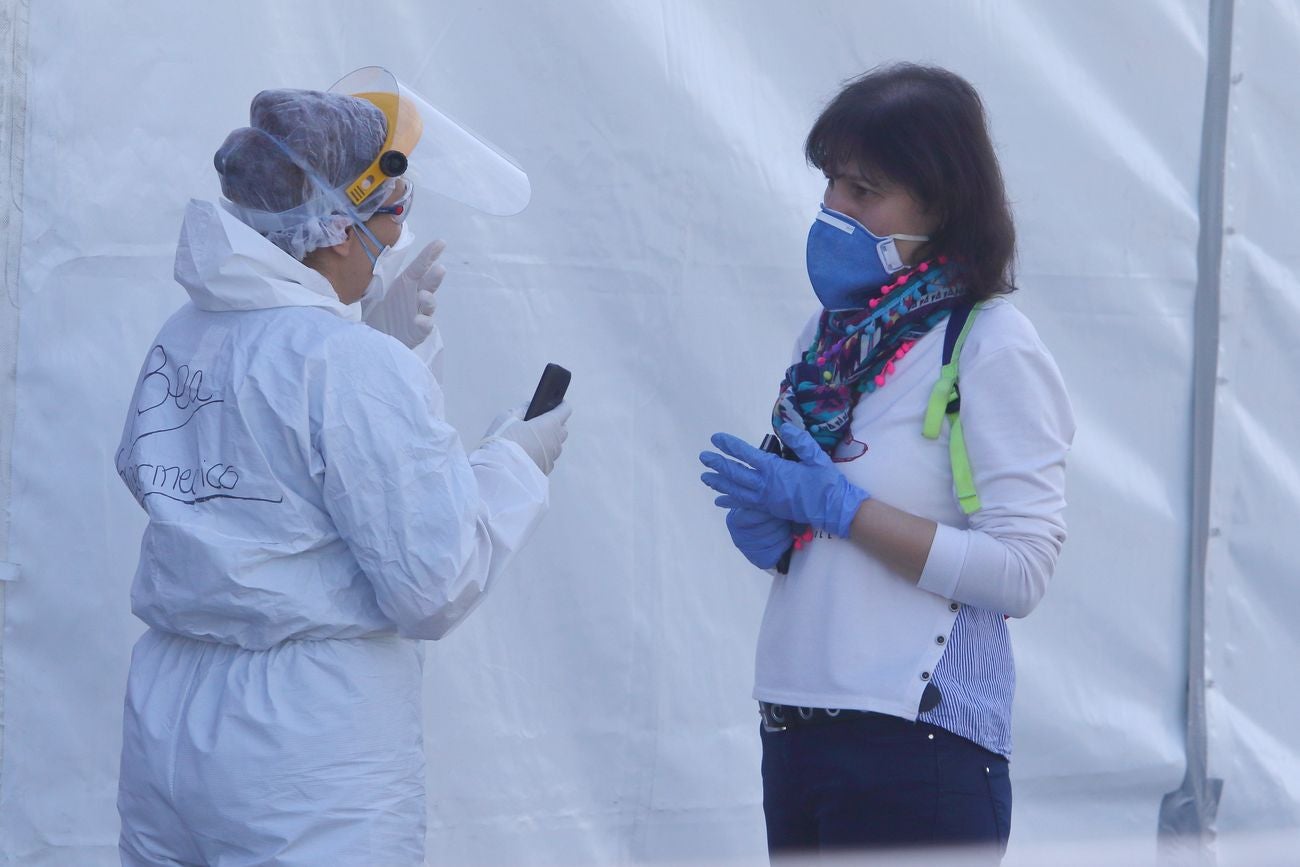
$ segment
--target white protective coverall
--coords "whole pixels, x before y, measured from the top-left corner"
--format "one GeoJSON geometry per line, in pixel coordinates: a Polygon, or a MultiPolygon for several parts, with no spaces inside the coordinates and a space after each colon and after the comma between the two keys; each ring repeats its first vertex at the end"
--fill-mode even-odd
{"type": "Polygon", "coordinates": [[[471,610],[532,532],[547,507],[547,479],[518,444],[492,439],[467,456],[454,429],[442,420],[440,386],[415,354],[395,340],[359,322],[359,305],[343,305],[324,276],[296,261],[212,203],[192,201],[184,219],[175,274],[192,298],[163,327],[144,361],[116,459],[118,472],[149,516],[132,591],[132,611],[150,626],[133,650],[125,707],[119,799],[122,859],[127,864],[296,865],[402,865],[423,863],[425,814],[421,706],[422,640],[442,637],[471,610]]]}

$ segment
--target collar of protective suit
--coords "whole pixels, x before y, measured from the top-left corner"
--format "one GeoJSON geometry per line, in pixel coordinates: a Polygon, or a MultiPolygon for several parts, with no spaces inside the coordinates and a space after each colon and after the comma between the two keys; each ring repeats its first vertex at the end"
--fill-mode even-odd
{"type": "Polygon", "coordinates": [[[323,275],[293,258],[213,202],[194,199],[188,203],[182,226],[175,259],[174,277],[187,291],[196,307],[210,311],[251,310],[295,306],[320,307],[352,321],[361,321],[360,303],[346,304],[340,301],[331,284],[323,275]]]}

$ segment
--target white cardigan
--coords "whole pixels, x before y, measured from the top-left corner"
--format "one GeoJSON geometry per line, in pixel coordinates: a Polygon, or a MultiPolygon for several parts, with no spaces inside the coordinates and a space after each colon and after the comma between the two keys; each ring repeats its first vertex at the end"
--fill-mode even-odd
{"type": "MultiPolygon", "coordinates": [[[[850,481],[891,506],[937,521],[940,525],[918,584],[913,585],[856,543],[823,534],[794,554],[788,575],[774,577],[758,640],[754,698],[789,705],[870,710],[915,720],[923,690],[939,660],[962,603],[1021,617],[1028,615],[1042,597],[1065,538],[1064,461],[1076,427],[1059,370],[1028,320],[1005,298],[986,302],[977,315],[960,357],[961,416],[981,510],[968,517],[959,509],[952,486],[947,424],[938,440],[925,439],[920,432],[931,389],[939,375],[945,322],[919,340],[880,390],[860,397],[852,419],[852,437],[868,446],[865,455],[837,465],[850,481]]],[[[794,359],[801,357],[813,338],[819,317],[814,315],[797,340],[794,359]]]]}

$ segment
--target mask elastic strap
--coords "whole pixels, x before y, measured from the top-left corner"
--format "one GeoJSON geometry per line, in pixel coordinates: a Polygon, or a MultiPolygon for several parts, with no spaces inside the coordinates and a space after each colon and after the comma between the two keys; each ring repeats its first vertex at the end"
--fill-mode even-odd
{"type": "Polygon", "coordinates": [[[364,222],[355,222],[353,225],[358,229],[360,233],[370,240],[374,245],[378,252],[372,253],[370,249],[363,241],[359,241],[363,250],[369,259],[372,265],[372,271],[377,264],[378,256],[382,254],[386,246],[377,238],[364,222]]]}
{"type": "Polygon", "coordinates": [[[901,234],[893,234],[888,237],[897,240],[911,241],[918,242],[923,242],[931,240],[931,236],[925,235],[901,234]]]}

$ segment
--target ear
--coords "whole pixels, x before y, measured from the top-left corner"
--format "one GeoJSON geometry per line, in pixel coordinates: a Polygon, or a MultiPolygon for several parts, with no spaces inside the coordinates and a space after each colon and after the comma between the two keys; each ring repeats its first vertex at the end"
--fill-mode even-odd
{"type": "Polygon", "coordinates": [[[345,235],[344,240],[337,244],[321,248],[320,249],[329,251],[334,255],[344,258],[348,258],[356,253],[356,247],[358,243],[354,226],[348,226],[345,230],[345,235]]]}
{"type": "Polygon", "coordinates": [[[925,224],[925,231],[918,233],[929,235],[934,238],[944,226],[946,219],[940,207],[933,203],[922,202],[918,198],[917,202],[920,207],[920,216],[925,224]]]}

